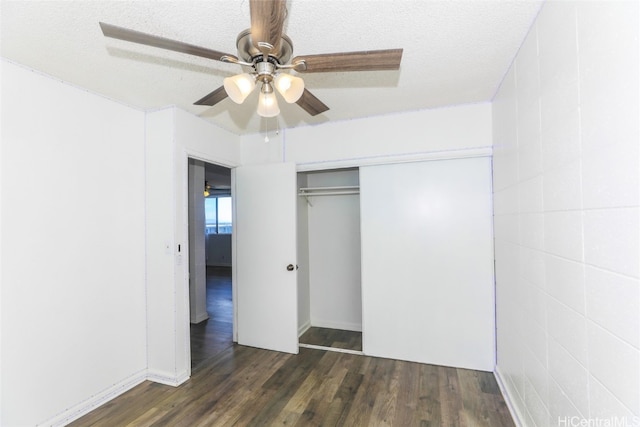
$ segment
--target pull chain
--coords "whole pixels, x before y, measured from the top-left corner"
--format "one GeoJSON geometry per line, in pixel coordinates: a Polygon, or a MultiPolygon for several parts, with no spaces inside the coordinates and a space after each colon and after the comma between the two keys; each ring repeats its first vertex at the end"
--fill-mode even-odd
{"type": "MultiPolygon", "coordinates": [[[[268,130],[269,132],[268,124],[269,118],[264,118],[264,143],[268,143],[270,140],[268,136],[268,130]]],[[[276,126],[275,131],[275,135],[278,136],[280,131],[279,122],[276,116],[275,119],[276,126]]]]}
{"type": "Polygon", "coordinates": [[[264,118],[264,124],[265,128],[264,133],[264,142],[267,143],[269,142],[268,131],[268,118],[264,118]]]}

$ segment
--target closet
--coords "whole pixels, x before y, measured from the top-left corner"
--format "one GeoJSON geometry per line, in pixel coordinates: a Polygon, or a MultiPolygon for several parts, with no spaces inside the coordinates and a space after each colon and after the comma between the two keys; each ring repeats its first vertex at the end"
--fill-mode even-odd
{"type": "Polygon", "coordinates": [[[298,328],[299,336],[311,326],[362,332],[362,353],[366,355],[488,371],[493,369],[495,362],[495,345],[491,162],[489,156],[360,166],[359,168],[312,172],[298,172],[297,249],[298,269],[298,328]]]}
{"type": "Polygon", "coordinates": [[[358,169],[336,170],[298,173],[298,260],[299,334],[306,332],[310,327],[328,329],[321,332],[325,340],[316,334],[315,338],[306,333],[300,344],[312,344],[361,351],[362,311],[361,276],[361,255],[359,177],[358,169]],[[339,337],[350,342],[327,343],[326,338],[339,337]],[[350,331],[353,333],[340,333],[336,331],[350,331]]]}

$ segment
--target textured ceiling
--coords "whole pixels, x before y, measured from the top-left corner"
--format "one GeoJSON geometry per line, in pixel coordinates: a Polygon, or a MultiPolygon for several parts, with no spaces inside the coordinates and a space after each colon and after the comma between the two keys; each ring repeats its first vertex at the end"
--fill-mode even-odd
{"type": "MultiPolygon", "coordinates": [[[[279,99],[281,111],[277,126],[292,127],[458,104],[490,101],[542,4],[542,0],[479,0],[461,1],[395,0],[289,0],[285,32],[293,41],[294,55],[397,48],[405,48],[399,71],[302,74],[307,88],[331,109],[313,118],[295,104],[290,105],[279,99]]],[[[212,107],[196,106],[192,103],[222,85],[222,78],[241,72],[239,66],[103,37],[98,25],[100,21],[229,53],[236,55],[235,41],[238,33],[250,26],[249,0],[171,1],[3,1],[1,5],[1,56],[10,60],[140,109],[148,110],[175,105],[236,134],[256,133],[267,126],[272,129],[276,126],[273,118],[267,123],[256,114],[257,93],[253,94],[240,106],[227,99],[212,107]]]]}

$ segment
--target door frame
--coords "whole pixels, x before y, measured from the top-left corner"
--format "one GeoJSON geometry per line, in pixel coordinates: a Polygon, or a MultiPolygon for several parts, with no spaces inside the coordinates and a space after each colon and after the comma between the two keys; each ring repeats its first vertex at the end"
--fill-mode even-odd
{"type": "MultiPolygon", "coordinates": [[[[182,147],[176,155],[177,159],[175,166],[177,169],[176,176],[180,179],[176,186],[181,192],[175,195],[176,229],[180,231],[176,238],[176,242],[182,242],[183,250],[182,266],[186,266],[181,275],[178,269],[174,278],[175,288],[181,288],[187,296],[182,303],[182,308],[187,315],[175,326],[182,329],[185,337],[183,351],[188,362],[187,367],[188,376],[191,376],[190,316],[188,314],[190,309],[189,286],[189,198],[189,158],[231,169],[232,222],[235,221],[235,202],[234,169],[239,166],[223,159],[210,157],[201,152],[182,147]],[[176,223],[181,219],[181,224],[176,223]]],[[[235,274],[236,269],[235,242],[235,233],[232,232],[232,282],[233,326],[233,342],[237,342],[237,332],[236,281],[235,274]]]]}

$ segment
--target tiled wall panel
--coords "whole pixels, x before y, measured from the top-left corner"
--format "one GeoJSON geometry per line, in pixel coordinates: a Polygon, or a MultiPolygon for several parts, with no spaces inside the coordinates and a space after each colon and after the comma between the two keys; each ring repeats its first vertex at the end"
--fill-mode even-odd
{"type": "Polygon", "coordinates": [[[549,1],[545,4],[493,101],[497,322],[497,373],[521,426],[588,425],[640,425],[640,216],[639,3],[635,1],[549,1]]]}

